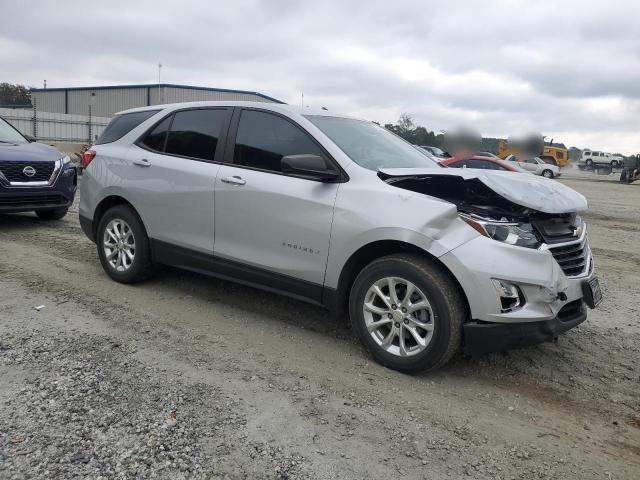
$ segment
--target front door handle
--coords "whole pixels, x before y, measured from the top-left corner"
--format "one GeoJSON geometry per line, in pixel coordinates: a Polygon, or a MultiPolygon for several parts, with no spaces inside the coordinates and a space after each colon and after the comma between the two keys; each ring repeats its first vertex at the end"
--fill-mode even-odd
{"type": "Polygon", "coordinates": [[[224,183],[226,183],[234,185],[241,186],[246,184],[245,180],[238,176],[234,176],[230,177],[224,177],[220,180],[224,183]]]}
{"type": "Polygon", "coordinates": [[[143,167],[150,167],[151,165],[150,161],[146,159],[137,159],[132,162],[135,165],[143,167]]]}

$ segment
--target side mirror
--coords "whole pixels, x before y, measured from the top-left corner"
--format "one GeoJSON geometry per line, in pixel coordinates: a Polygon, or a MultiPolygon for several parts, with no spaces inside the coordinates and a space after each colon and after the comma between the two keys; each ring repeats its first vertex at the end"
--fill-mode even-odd
{"type": "Polygon", "coordinates": [[[304,154],[299,155],[290,155],[282,157],[281,162],[281,169],[283,173],[298,175],[305,178],[327,182],[336,180],[340,177],[340,173],[329,166],[324,158],[318,155],[304,154]]]}
{"type": "Polygon", "coordinates": [[[23,135],[26,140],[30,143],[33,143],[37,141],[36,138],[30,135],[23,135]]]}

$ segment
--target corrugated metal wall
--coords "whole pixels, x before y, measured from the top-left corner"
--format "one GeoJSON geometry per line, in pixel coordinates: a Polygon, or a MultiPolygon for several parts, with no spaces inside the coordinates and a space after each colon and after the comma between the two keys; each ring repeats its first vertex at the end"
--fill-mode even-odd
{"type": "MultiPolygon", "coordinates": [[[[273,103],[261,96],[248,93],[244,93],[217,91],[202,90],[170,87],[161,87],[163,103],[174,103],[194,101],[252,101],[273,103]]],[[[151,96],[152,104],[158,104],[157,94],[158,88],[151,89],[151,96]]]]}
{"type": "Polygon", "coordinates": [[[58,113],[65,113],[65,91],[51,91],[41,94],[38,92],[32,92],[32,102],[35,102],[38,110],[47,112],[58,113]]]}
{"type": "Polygon", "coordinates": [[[32,91],[32,97],[36,104],[38,111],[56,113],[63,113],[83,115],[88,115],[90,103],[92,115],[109,117],[118,112],[127,109],[162,103],[172,103],[192,101],[254,101],[271,103],[271,100],[252,93],[234,92],[187,88],[180,88],[165,86],[161,87],[161,102],[159,101],[158,86],[142,86],[144,87],[120,88],[71,89],[65,90],[38,90],[32,91]]]}
{"type": "Polygon", "coordinates": [[[68,90],[68,113],[88,115],[90,102],[93,94],[92,115],[101,116],[110,116],[119,111],[131,108],[146,106],[147,100],[146,89],[142,88],[129,88],[125,89],[75,90],[68,90]]]}
{"type": "Polygon", "coordinates": [[[110,120],[108,117],[91,117],[91,135],[94,139],[90,141],[89,116],[36,111],[34,120],[34,109],[0,109],[0,116],[10,123],[22,133],[26,135],[35,136],[38,141],[49,142],[91,143],[100,135],[110,120]]]}

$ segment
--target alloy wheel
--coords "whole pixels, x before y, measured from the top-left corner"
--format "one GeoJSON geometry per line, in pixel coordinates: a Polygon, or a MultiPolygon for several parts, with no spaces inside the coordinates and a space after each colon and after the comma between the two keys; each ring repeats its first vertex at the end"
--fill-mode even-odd
{"type": "Polygon", "coordinates": [[[106,260],[113,269],[118,272],[124,272],[130,269],[135,257],[136,247],[134,234],[127,222],[121,219],[113,219],[107,225],[104,231],[103,240],[103,247],[106,260]]]}
{"type": "Polygon", "coordinates": [[[403,357],[419,354],[425,350],[433,338],[434,326],[434,315],[430,304],[425,294],[414,284],[402,278],[396,277],[385,277],[375,282],[368,290],[365,296],[363,307],[364,318],[367,330],[376,343],[388,353],[403,357]]]}

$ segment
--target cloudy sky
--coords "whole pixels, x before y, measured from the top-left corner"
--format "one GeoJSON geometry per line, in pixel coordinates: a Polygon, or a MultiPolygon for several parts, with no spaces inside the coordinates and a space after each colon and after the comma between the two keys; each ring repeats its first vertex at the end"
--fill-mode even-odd
{"type": "Polygon", "coordinates": [[[0,80],[40,87],[44,78],[51,87],[157,82],[157,63],[163,63],[162,82],[255,90],[298,105],[304,92],[305,104],[360,116],[384,123],[396,121],[402,112],[410,113],[421,124],[437,132],[458,124],[475,125],[485,136],[502,136],[534,129],[567,144],[629,154],[640,152],[640,1],[559,0],[525,1],[492,0],[412,1],[332,1],[262,0],[151,2],[139,1],[2,1],[3,20],[0,29],[0,80]]]}

